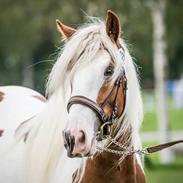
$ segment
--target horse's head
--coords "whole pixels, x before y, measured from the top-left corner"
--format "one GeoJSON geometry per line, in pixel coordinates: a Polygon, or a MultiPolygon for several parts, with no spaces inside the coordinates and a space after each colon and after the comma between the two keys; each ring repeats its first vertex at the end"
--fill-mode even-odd
{"type": "MultiPolygon", "coordinates": [[[[79,37],[84,36],[84,38],[80,41],[78,50],[81,52],[69,63],[68,72],[70,75],[70,86],[71,94],[68,99],[67,107],[68,113],[68,119],[63,134],[64,142],[69,156],[72,157],[88,156],[94,154],[96,147],[96,143],[102,138],[110,133],[110,127],[122,114],[125,106],[126,90],[126,80],[125,71],[123,66],[124,58],[124,49],[119,41],[120,31],[120,24],[118,16],[109,10],[108,12],[105,25],[101,30],[95,25],[76,30],[70,27],[66,26],[57,19],[57,25],[58,29],[68,42],[75,44],[75,41],[79,40],[79,37]]],[[[70,52],[75,52],[75,50],[70,50],[70,52]]]]}

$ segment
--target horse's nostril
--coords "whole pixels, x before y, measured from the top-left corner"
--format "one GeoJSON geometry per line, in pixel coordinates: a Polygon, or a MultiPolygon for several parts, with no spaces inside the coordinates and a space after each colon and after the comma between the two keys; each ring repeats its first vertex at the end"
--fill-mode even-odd
{"type": "Polygon", "coordinates": [[[86,137],[84,131],[80,130],[79,132],[78,139],[79,143],[85,143],[86,137]]]}
{"type": "Polygon", "coordinates": [[[71,135],[70,131],[65,131],[64,133],[63,131],[64,145],[69,155],[71,155],[73,151],[75,143],[75,139],[74,136],[71,135]]]}
{"type": "Polygon", "coordinates": [[[64,145],[67,151],[67,155],[70,157],[82,156],[82,152],[83,154],[86,150],[86,140],[87,140],[85,132],[82,130],[75,131],[71,132],[70,130],[65,130],[67,131],[63,131],[63,133],[64,145]]]}

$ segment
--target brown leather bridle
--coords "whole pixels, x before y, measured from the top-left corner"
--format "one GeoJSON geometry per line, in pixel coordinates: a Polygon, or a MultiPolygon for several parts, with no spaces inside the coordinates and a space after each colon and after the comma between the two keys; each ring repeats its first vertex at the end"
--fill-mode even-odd
{"type": "MultiPolygon", "coordinates": [[[[98,104],[92,100],[84,96],[79,95],[73,96],[69,99],[67,106],[68,113],[72,105],[77,104],[79,104],[87,107],[91,109],[97,116],[101,124],[97,133],[97,140],[102,140],[105,136],[110,134],[111,130],[111,127],[116,119],[119,119],[122,115],[124,111],[126,104],[126,96],[127,84],[127,80],[125,72],[125,69],[122,65],[121,71],[119,75],[115,81],[113,86],[111,90],[105,99],[102,103],[98,104]],[[120,113],[118,115],[118,102],[117,98],[119,91],[119,89],[122,85],[124,92],[124,100],[122,109],[120,113]],[[107,113],[105,113],[104,108],[107,104],[109,100],[112,96],[115,96],[114,101],[112,105],[112,115],[110,116],[109,117],[107,113]]],[[[124,60],[124,49],[122,49],[120,47],[119,51],[122,59],[123,62],[124,60]]]]}

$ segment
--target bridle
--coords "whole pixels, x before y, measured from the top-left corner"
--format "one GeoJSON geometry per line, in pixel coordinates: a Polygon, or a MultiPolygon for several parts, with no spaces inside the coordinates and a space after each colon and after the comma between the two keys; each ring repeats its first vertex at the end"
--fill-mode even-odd
{"type": "MultiPolygon", "coordinates": [[[[69,100],[67,106],[68,113],[72,105],[77,104],[79,104],[87,107],[91,109],[97,116],[101,124],[96,135],[97,140],[101,140],[105,138],[105,136],[109,135],[111,132],[111,127],[114,123],[115,120],[120,118],[122,116],[125,109],[126,103],[127,80],[124,66],[122,66],[121,71],[118,77],[117,77],[111,90],[107,96],[102,103],[98,104],[92,100],[84,96],[78,95],[72,96],[69,100]],[[124,92],[124,96],[123,100],[124,100],[122,109],[119,115],[118,112],[118,104],[117,95],[118,97],[120,87],[123,87],[124,92]],[[105,107],[112,96],[116,96],[114,97],[114,101],[112,105],[112,113],[110,117],[106,112],[105,114],[104,107],[105,107]]],[[[124,48],[120,47],[119,52],[121,56],[122,61],[124,62],[125,56],[124,48]]]]}
{"type": "MultiPolygon", "coordinates": [[[[111,127],[114,123],[115,120],[120,118],[123,114],[126,106],[127,84],[127,80],[125,72],[125,66],[126,65],[122,66],[121,72],[115,81],[113,86],[112,89],[103,102],[99,105],[97,103],[90,99],[84,96],[77,95],[70,98],[67,105],[67,111],[69,112],[71,106],[75,104],[79,104],[87,107],[91,109],[97,116],[101,124],[96,135],[97,141],[102,140],[107,138],[111,143],[116,145],[121,149],[119,150],[112,149],[105,147],[97,147],[97,150],[100,152],[104,151],[119,155],[121,155],[120,156],[124,154],[128,155],[132,155],[136,153],[140,155],[143,154],[149,154],[157,152],[170,147],[176,144],[183,143],[183,140],[172,141],[167,143],[161,144],[154,146],[148,147],[141,149],[132,149],[128,147],[126,147],[122,144],[114,139],[110,136],[111,131],[111,127]],[[120,114],[117,114],[118,108],[118,104],[117,97],[119,92],[119,88],[123,85],[124,92],[124,96],[123,100],[124,100],[122,109],[120,114]],[[115,91],[115,98],[112,107],[112,114],[113,115],[109,116],[105,113],[104,108],[113,94],[114,94],[115,91]]],[[[123,47],[121,46],[119,50],[120,55],[123,62],[125,61],[125,52],[123,47]]]]}

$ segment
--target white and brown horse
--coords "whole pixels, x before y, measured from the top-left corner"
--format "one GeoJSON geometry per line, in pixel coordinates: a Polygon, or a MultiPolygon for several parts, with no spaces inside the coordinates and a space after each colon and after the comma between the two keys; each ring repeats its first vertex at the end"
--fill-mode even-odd
{"type": "MultiPolygon", "coordinates": [[[[67,26],[58,20],[56,21],[58,30],[64,38],[65,44],[50,74],[47,86],[48,101],[44,103],[41,96],[33,92],[29,96],[30,100],[26,102],[26,97],[20,94],[20,98],[16,101],[12,100],[12,104],[9,103],[10,108],[15,105],[12,110],[16,114],[23,115],[25,111],[30,114],[24,118],[17,118],[16,115],[11,118],[8,106],[4,112],[3,102],[6,103],[6,92],[3,87],[0,90],[0,127],[2,131],[0,142],[1,155],[0,164],[0,182],[13,183],[56,183],[60,182],[67,183],[75,182],[88,183],[146,183],[140,156],[132,152],[141,147],[139,135],[139,129],[143,116],[142,102],[136,70],[133,62],[125,43],[120,37],[121,28],[118,16],[111,11],[108,11],[105,23],[98,19],[90,19],[91,22],[77,29],[67,26]],[[9,144],[5,134],[12,125],[13,131],[6,136],[15,134],[15,140],[9,144]],[[21,112],[16,112],[18,108],[16,105],[22,105],[21,112]],[[26,107],[30,107],[33,112],[29,111],[26,107]],[[21,124],[19,123],[23,121],[27,121],[21,124]]],[[[15,100],[18,97],[14,95],[15,100]]]]}
{"type": "MultiPolygon", "coordinates": [[[[24,162],[24,142],[16,143],[15,138],[15,131],[18,130],[18,126],[22,123],[27,121],[34,117],[37,114],[44,108],[46,99],[41,95],[33,90],[24,87],[16,86],[5,86],[0,88],[0,165],[1,163],[0,170],[0,182],[5,182],[9,183],[13,182],[17,183],[20,182],[24,182],[25,174],[24,165],[23,160],[24,162]]],[[[32,126],[27,127],[27,132],[32,126]]],[[[26,138],[25,134],[23,138],[26,138]]]]}

